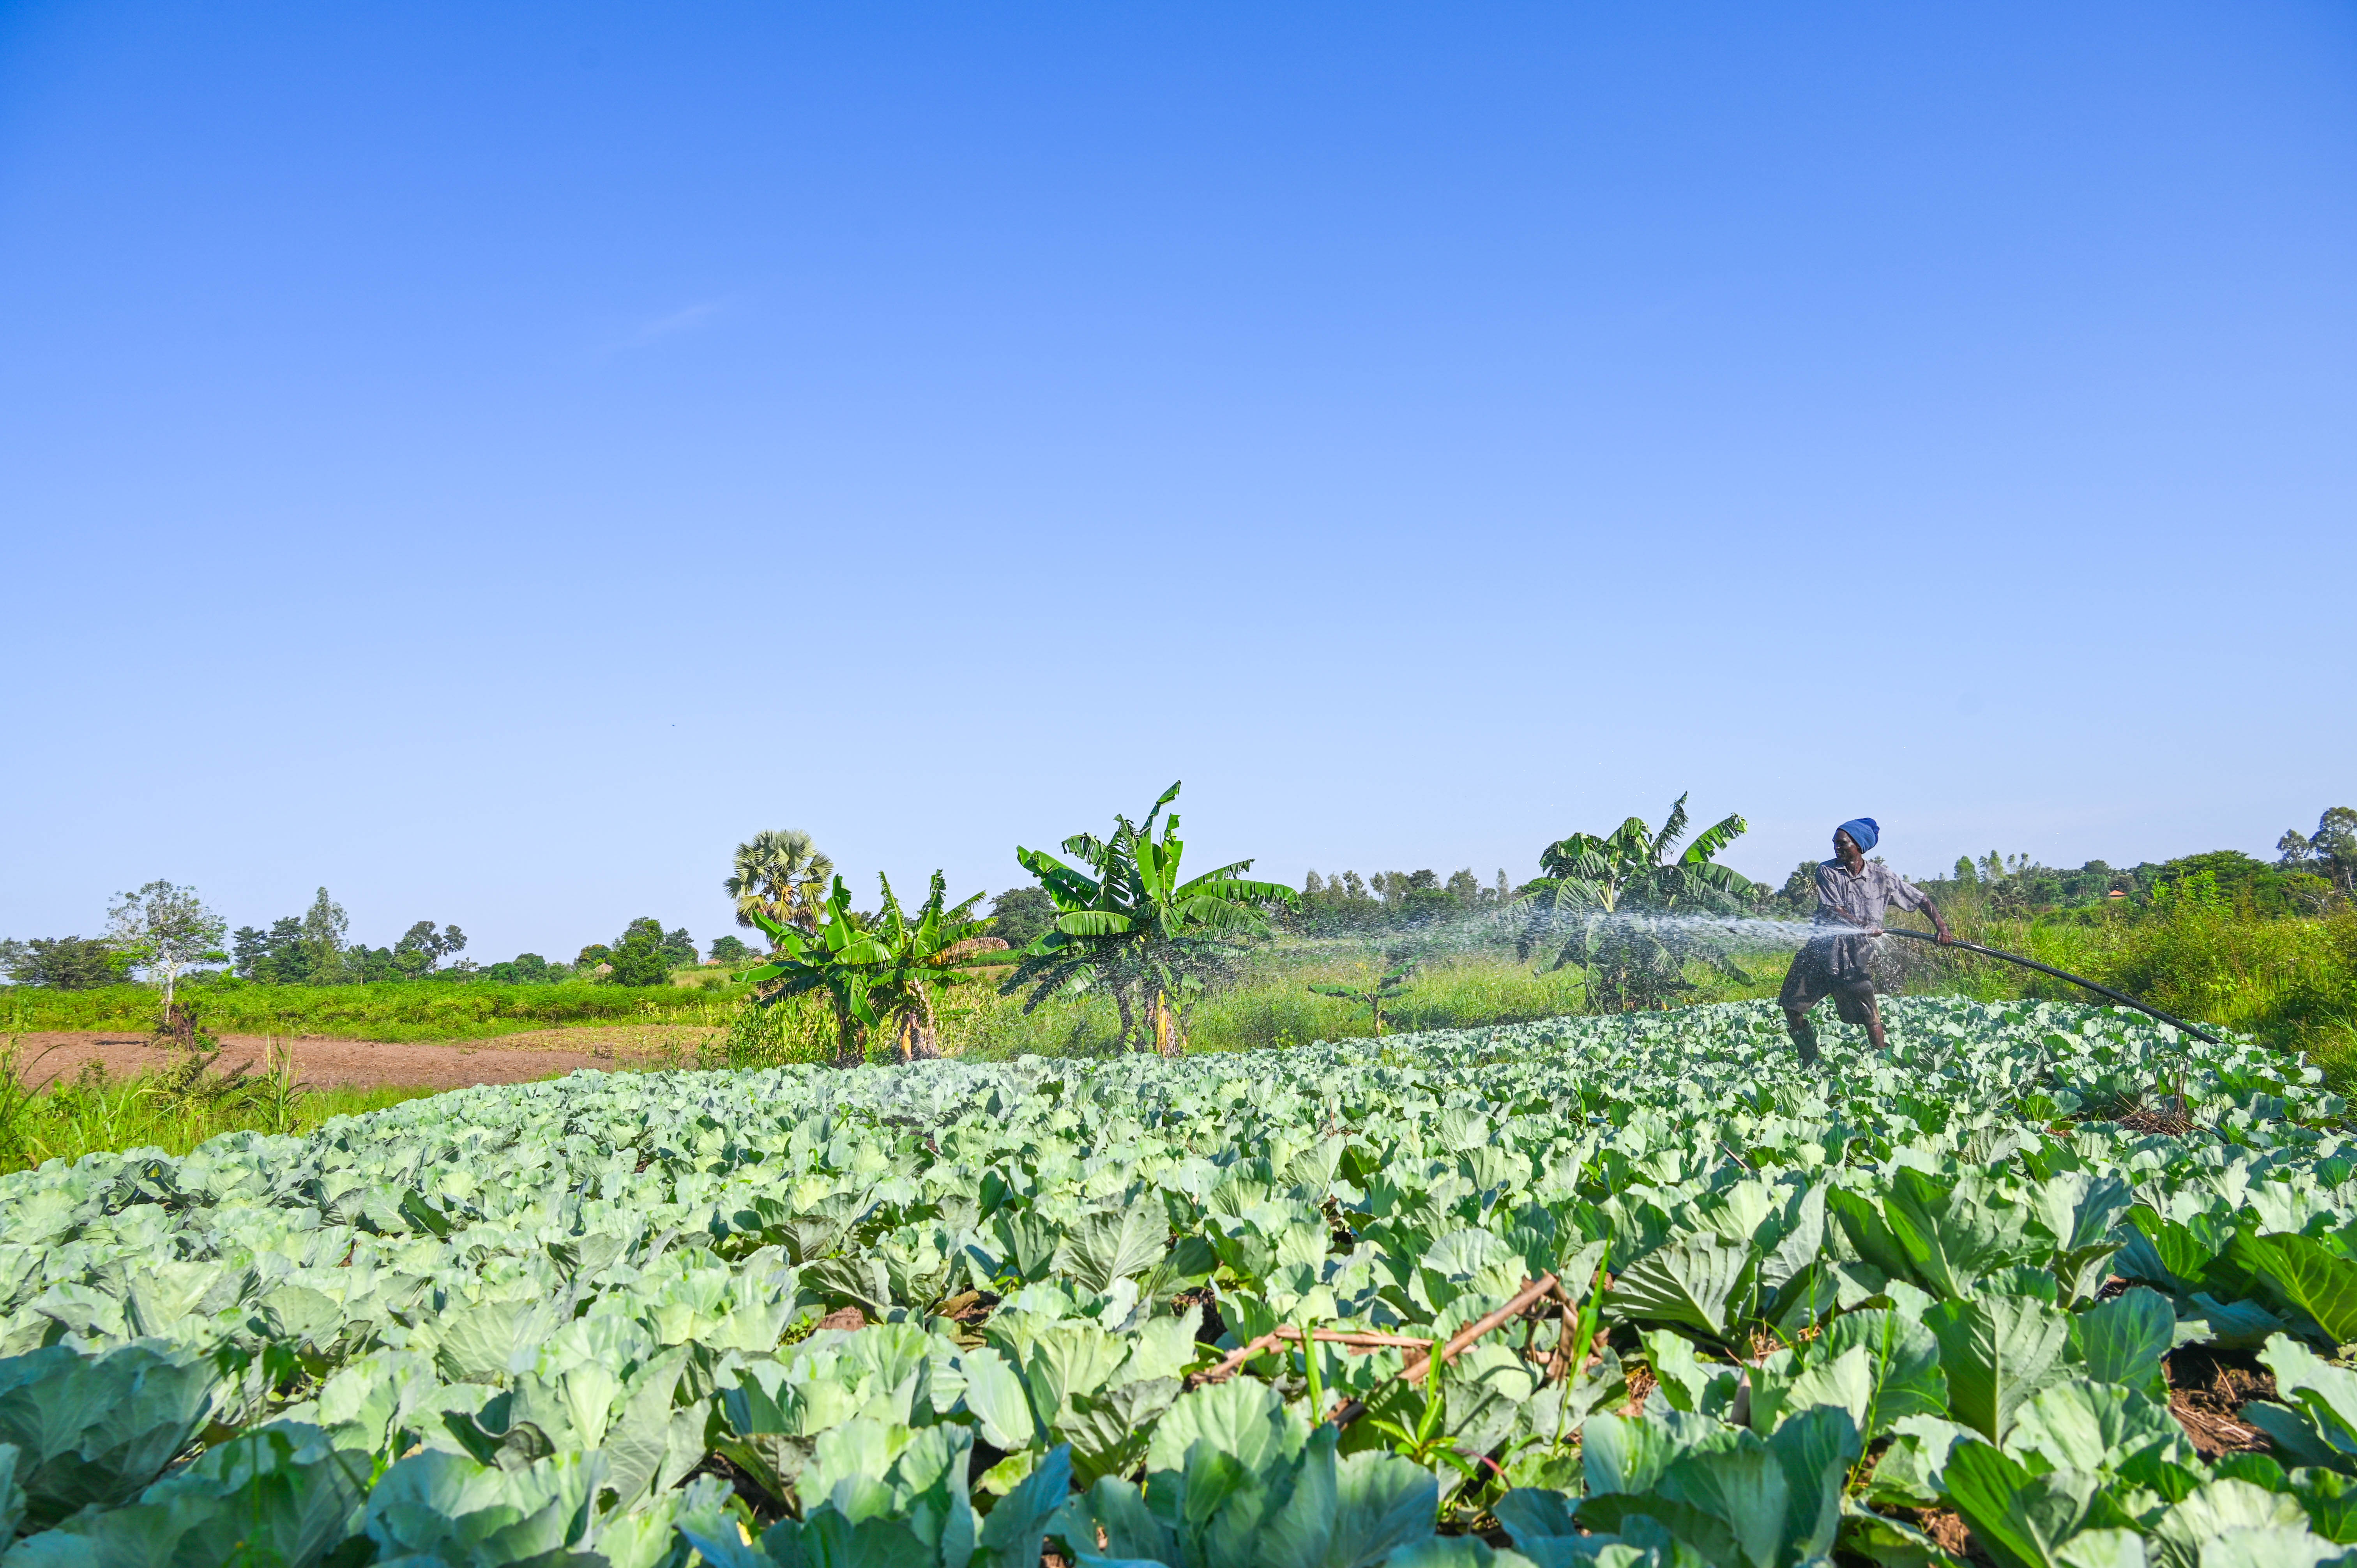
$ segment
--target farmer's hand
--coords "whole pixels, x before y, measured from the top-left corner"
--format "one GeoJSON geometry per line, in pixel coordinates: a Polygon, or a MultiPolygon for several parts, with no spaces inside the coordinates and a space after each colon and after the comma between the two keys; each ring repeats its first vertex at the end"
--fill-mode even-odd
{"type": "Polygon", "coordinates": [[[1936,925],[1937,940],[1940,945],[1950,945],[1954,940],[1951,929],[1943,920],[1936,925]]]}

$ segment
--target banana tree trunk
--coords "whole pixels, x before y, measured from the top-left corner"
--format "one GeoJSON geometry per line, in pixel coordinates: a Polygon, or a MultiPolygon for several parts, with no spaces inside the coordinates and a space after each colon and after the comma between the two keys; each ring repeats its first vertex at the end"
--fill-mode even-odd
{"type": "Polygon", "coordinates": [[[929,1007],[921,1003],[906,1010],[899,1016],[896,1038],[896,1055],[900,1062],[938,1059],[941,1056],[938,1027],[929,1007]]]}
{"type": "Polygon", "coordinates": [[[1183,1030],[1170,1005],[1168,993],[1157,987],[1153,993],[1153,1036],[1157,1054],[1166,1058],[1175,1058],[1182,1054],[1184,1035],[1183,1030]]]}
{"type": "Polygon", "coordinates": [[[840,1069],[860,1066],[865,1057],[857,1035],[858,1025],[846,1000],[838,995],[834,1000],[838,1036],[838,1048],[834,1065],[840,1069]]]}
{"type": "Polygon", "coordinates": [[[1120,1020],[1119,1048],[1126,1052],[1135,1047],[1137,1028],[1135,1006],[1128,984],[1117,982],[1113,988],[1120,1020]]]}

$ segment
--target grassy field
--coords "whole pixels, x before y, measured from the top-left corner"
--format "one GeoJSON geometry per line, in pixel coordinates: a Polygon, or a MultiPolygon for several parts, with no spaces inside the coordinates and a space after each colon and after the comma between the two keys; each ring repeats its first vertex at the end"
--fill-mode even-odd
{"type": "Polygon", "coordinates": [[[0,1173],[28,1168],[58,1156],[71,1159],[91,1152],[159,1148],[177,1156],[221,1133],[239,1130],[294,1133],[308,1131],[331,1116],[377,1110],[433,1092],[425,1089],[305,1090],[285,1076],[266,1075],[231,1083],[206,1077],[152,1075],[112,1078],[93,1070],[32,1094],[25,1087],[32,1073],[13,1041],[0,1050],[0,1173]]]}
{"type": "MultiPolygon", "coordinates": [[[[584,982],[534,986],[420,981],[326,986],[213,983],[183,988],[198,1007],[200,1026],[214,1034],[314,1035],[404,1042],[481,1039],[552,1026],[645,1023],[716,1025],[726,1022],[742,988],[728,986],[725,972],[690,971],[678,977],[693,983],[633,988],[584,982]]],[[[83,991],[11,987],[0,993],[0,1031],[92,1030],[145,1033],[156,1025],[158,995],[153,986],[126,984],[83,991]]]]}

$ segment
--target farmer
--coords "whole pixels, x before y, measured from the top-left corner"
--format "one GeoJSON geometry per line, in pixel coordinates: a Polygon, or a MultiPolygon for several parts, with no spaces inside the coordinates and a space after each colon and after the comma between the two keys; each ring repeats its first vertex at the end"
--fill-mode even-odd
{"type": "Polygon", "coordinates": [[[1813,1064],[1818,1055],[1814,1031],[1808,1015],[1816,1004],[1831,993],[1842,1021],[1866,1028],[1876,1051],[1889,1049],[1869,964],[1887,913],[1891,908],[1922,910],[1931,919],[1943,944],[1952,940],[1950,929],[1930,897],[1882,864],[1865,857],[1878,841],[1878,826],[1872,818],[1860,818],[1843,822],[1833,836],[1835,856],[1815,871],[1816,926],[1857,929],[1863,934],[1819,937],[1806,943],[1794,959],[1779,997],[1803,1067],[1813,1064]]]}

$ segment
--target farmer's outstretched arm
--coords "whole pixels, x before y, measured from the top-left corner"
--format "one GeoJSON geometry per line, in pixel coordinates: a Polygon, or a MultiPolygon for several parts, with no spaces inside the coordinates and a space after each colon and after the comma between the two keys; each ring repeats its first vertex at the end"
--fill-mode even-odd
{"type": "Polygon", "coordinates": [[[1939,942],[1945,945],[1954,940],[1952,929],[1932,897],[1917,889],[1921,910],[1929,917],[1934,926],[1939,942]]]}

